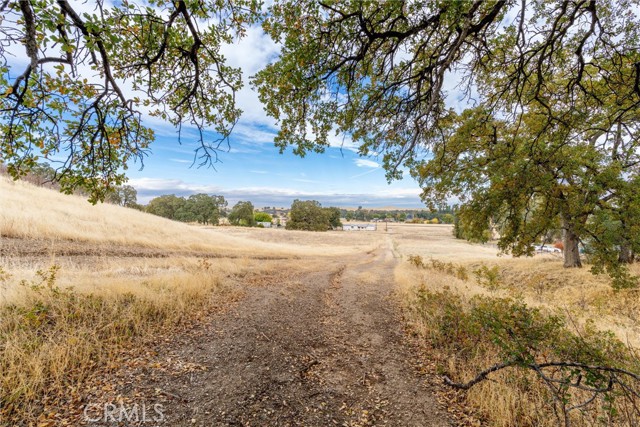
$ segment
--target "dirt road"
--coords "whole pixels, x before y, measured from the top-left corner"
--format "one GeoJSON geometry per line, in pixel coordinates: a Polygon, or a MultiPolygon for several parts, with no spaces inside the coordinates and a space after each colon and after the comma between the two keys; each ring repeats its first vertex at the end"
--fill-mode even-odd
{"type": "Polygon", "coordinates": [[[180,426],[350,426],[373,425],[406,426],[444,426],[451,425],[443,411],[437,408],[433,391],[412,365],[415,355],[403,342],[402,324],[392,295],[395,260],[388,244],[373,252],[326,263],[321,270],[311,269],[282,281],[276,277],[246,289],[246,296],[232,310],[213,318],[205,330],[195,336],[185,335],[168,344],[158,358],[190,369],[174,370],[139,369],[128,374],[133,380],[128,388],[119,391],[124,395],[137,395],[141,391],[154,390],[154,402],[162,404],[163,425],[180,426]]]}

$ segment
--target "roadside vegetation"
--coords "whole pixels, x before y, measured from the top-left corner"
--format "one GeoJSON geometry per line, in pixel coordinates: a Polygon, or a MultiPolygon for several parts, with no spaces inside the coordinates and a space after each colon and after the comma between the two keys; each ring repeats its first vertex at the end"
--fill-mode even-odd
{"type": "Polygon", "coordinates": [[[437,363],[437,373],[443,377],[446,384],[457,389],[468,390],[467,401],[474,405],[481,417],[498,426],[542,426],[573,425],[585,426],[602,423],[606,425],[633,426],[640,422],[638,407],[640,403],[640,364],[634,353],[611,333],[600,331],[588,324],[584,327],[576,328],[571,319],[560,315],[549,314],[515,299],[480,296],[465,298],[447,290],[431,291],[423,284],[416,287],[408,296],[407,314],[414,326],[414,331],[422,337],[430,353],[437,363]]]}
{"type": "Polygon", "coordinates": [[[202,259],[183,259],[178,262],[165,262],[164,273],[152,274],[148,277],[136,277],[132,274],[100,280],[93,277],[88,270],[74,273],[74,282],[79,289],[59,284],[60,266],[55,264],[37,271],[32,278],[20,280],[0,268],[0,285],[3,289],[12,288],[11,299],[0,304],[0,425],[27,425],[51,421],[64,402],[71,405],[80,401],[84,382],[95,370],[116,362],[121,353],[135,346],[140,350],[153,343],[154,337],[163,336],[176,328],[185,327],[233,299],[234,291],[225,284],[227,274],[242,271],[242,265],[229,263],[222,265],[202,259]]]}
{"type": "MultiPolygon", "coordinates": [[[[397,267],[396,276],[410,329],[419,339],[429,358],[435,361],[435,372],[449,388],[458,389],[476,417],[493,426],[516,426],[599,425],[634,426],[640,422],[640,360],[637,355],[639,322],[637,309],[640,298],[635,291],[614,291],[607,276],[593,276],[585,270],[578,279],[562,267],[560,259],[548,254],[532,259],[504,259],[479,256],[475,259],[450,255],[439,259],[413,253],[397,267]]],[[[420,252],[424,255],[437,246],[437,241],[420,252]]],[[[406,243],[400,250],[417,250],[406,243]]]]}

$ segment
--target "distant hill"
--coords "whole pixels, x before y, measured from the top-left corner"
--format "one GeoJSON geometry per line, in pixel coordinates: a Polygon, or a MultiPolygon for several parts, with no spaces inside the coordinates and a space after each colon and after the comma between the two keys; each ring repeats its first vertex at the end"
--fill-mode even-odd
{"type": "Polygon", "coordinates": [[[262,243],[258,245],[251,239],[229,235],[216,228],[207,228],[188,225],[136,210],[107,203],[92,205],[83,197],[63,194],[55,190],[41,187],[22,181],[14,181],[5,176],[0,176],[0,237],[5,238],[48,240],[52,242],[62,240],[100,244],[129,245],[170,250],[207,252],[213,254],[232,254],[271,255],[275,252],[291,251],[287,246],[273,243],[262,243]]]}

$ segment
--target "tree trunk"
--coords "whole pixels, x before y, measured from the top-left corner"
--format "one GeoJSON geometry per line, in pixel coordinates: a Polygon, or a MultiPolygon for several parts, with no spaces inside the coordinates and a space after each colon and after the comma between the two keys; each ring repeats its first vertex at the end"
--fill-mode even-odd
{"type": "Polygon", "coordinates": [[[574,226],[567,219],[563,219],[563,225],[564,265],[565,268],[582,268],[579,251],[579,238],[574,230],[574,226]]]}
{"type": "Polygon", "coordinates": [[[619,255],[618,260],[620,263],[624,263],[629,264],[633,263],[635,258],[634,254],[629,245],[625,241],[620,247],[619,255]]]}
{"type": "Polygon", "coordinates": [[[620,245],[618,257],[618,262],[624,264],[631,264],[634,262],[635,256],[634,252],[630,244],[629,239],[629,231],[625,220],[621,220],[621,232],[622,242],[620,245]]]}

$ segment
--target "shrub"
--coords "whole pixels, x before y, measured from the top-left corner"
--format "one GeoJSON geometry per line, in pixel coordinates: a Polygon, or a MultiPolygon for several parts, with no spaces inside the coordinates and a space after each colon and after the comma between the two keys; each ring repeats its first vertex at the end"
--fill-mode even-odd
{"type": "Polygon", "coordinates": [[[484,287],[490,290],[497,290],[501,283],[500,272],[498,266],[494,266],[490,268],[483,264],[478,268],[473,271],[479,285],[484,287]]]}
{"type": "Polygon", "coordinates": [[[635,355],[609,332],[598,331],[591,323],[573,332],[563,316],[547,314],[520,301],[504,298],[476,297],[467,300],[449,291],[431,292],[423,284],[414,288],[407,305],[408,317],[414,321],[437,359],[438,369],[449,386],[470,391],[468,397],[483,403],[484,413],[496,425],[511,426],[534,425],[538,426],[575,425],[638,425],[640,421],[640,386],[639,363],[635,355]],[[492,405],[486,405],[487,399],[493,399],[492,405]],[[518,396],[510,400],[505,396],[518,396]]]}

